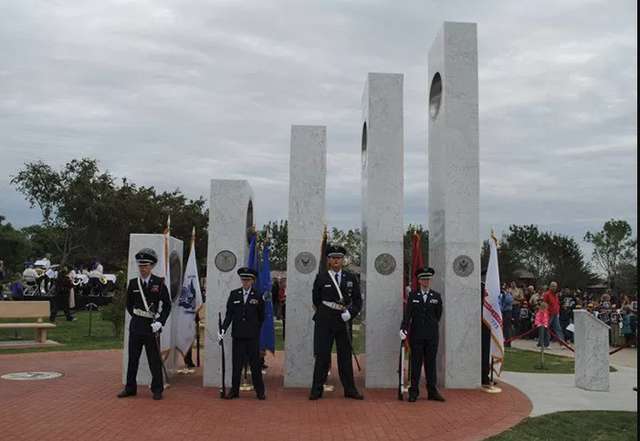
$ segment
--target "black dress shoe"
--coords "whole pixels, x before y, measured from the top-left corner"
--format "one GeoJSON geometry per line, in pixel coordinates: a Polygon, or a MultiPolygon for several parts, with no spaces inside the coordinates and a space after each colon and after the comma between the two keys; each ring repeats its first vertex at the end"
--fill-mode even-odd
{"type": "Polygon", "coordinates": [[[133,396],[137,395],[136,394],[136,392],[131,392],[124,389],[117,395],[117,398],[123,398],[133,396]]]}
{"type": "Polygon", "coordinates": [[[266,396],[263,392],[263,394],[258,394],[257,397],[258,400],[266,400],[266,396]]]}
{"type": "Polygon", "coordinates": [[[362,396],[358,391],[353,391],[349,393],[345,393],[345,398],[359,400],[363,400],[364,398],[363,394],[362,396]]]}
{"type": "Polygon", "coordinates": [[[228,399],[227,400],[239,398],[239,393],[237,392],[229,392],[224,398],[224,399],[228,399]]]}
{"type": "Polygon", "coordinates": [[[408,400],[410,402],[416,402],[417,400],[417,396],[415,395],[411,395],[410,393],[408,400]]]}
{"type": "Polygon", "coordinates": [[[317,400],[323,397],[321,392],[314,392],[312,391],[309,396],[309,400],[317,400]]]}
{"type": "Polygon", "coordinates": [[[437,390],[433,390],[435,391],[429,391],[428,394],[428,400],[435,401],[443,402],[445,401],[444,397],[441,396],[437,390]]]}
{"type": "Polygon", "coordinates": [[[153,400],[162,400],[162,393],[160,392],[154,392],[153,395],[153,400]]]}

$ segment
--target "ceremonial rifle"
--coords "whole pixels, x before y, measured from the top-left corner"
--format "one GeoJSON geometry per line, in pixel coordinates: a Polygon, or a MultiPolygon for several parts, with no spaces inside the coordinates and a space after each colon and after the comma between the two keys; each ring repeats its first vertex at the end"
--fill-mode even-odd
{"type": "Polygon", "coordinates": [[[403,401],[403,376],[404,346],[403,342],[405,341],[401,340],[400,347],[398,371],[398,400],[403,401]]]}
{"type": "Polygon", "coordinates": [[[345,322],[346,328],[347,338],[353,358],[355,359],[356,365],[359,372],[361,371],[361,368],[357,355],[353,346],[351,334],[352,328],[352,321],[351,323],[347,322],[346,324],[345,322]]]}
{"type": "MultiPolygon", "coordinates": [[[[220,390],[220,398],[224,398],[226,394],[225,377],[225,370],[226,372],[225,360],[224,339],[221,339],[219,343],[221,347],[222,382],[222,386],[220,390]]],[[[222,321],[221,314],[220,311],[218,315],[219,321],[219,332],[222,332],[222,321]]]]}

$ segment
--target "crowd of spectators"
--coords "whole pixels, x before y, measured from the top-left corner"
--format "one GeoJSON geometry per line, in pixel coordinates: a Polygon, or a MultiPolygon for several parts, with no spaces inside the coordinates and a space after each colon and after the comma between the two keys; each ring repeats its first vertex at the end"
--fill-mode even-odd
{"type": "MultiPolygon", "coordinates": [[[[513,282],[503,284],[500,297],[503,321],[503,332],[507,347],[512,346],[508,339],[522,335],[537,327],[537,323],[546,323],[545,330],[539,343],[548,348],[550,340],[562,339],[566,342],[573,342],[573,311],[577,309],[587,310],[610,327],[610,345],[637,347],[637,314],[638,308],[637,295],[615,294],[608,290],[600,295],[578,289],[562,288],[555,282],[551,282],[548,286],[536,288],[532,286],[523,286],[513,282]],[[539,310],[543,311],[535,320],[539,310]]],[[[523,338],[539,338],[537,332],[531,332],[523,338]]]]}

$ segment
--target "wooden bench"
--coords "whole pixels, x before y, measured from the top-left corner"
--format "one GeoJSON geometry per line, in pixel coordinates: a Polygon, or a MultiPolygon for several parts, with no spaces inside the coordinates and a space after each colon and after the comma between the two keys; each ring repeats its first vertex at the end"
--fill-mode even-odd
{"type": "Polygon", "coordinates": [[[47,340],[47,331],[57,326],[44,320],[48,320],[50,312],[50,306],[48,301],[0,301],[0,319],[32,318],[37,319],[35,322],[9,323],[0,323],[0,329],[35,329],[35,342],[31,343],[23,342],[12,344],[14,342],[0,342],[0,347],[5,348],[12,347],[39,346],[58,343],[47,340]]]}

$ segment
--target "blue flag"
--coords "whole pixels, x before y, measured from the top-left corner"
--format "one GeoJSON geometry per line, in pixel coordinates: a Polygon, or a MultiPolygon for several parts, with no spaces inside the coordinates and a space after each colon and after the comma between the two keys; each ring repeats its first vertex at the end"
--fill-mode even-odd
{"type": "Polygon", "coordinates": [[[262,264],[260,270],[258,282],[258,290],[262,295],[265,302],[265,315],[260,337],[260,350],[268,350],[274,353],[275,351],[275,333],[273,309],[273,305],[271,291],[272,285],[271,281],[269,257],[269,248],[268,243],[264,245],[262,264]]]}
{"type": "Polygon", "coordinates": [[[251,268],[257,272],[258,270],[258,260],[256,251],[257,241],[257,235],[254,233],[251,237],[249,246],[249,250],[247,262],[247,267],[251,268]]]}

